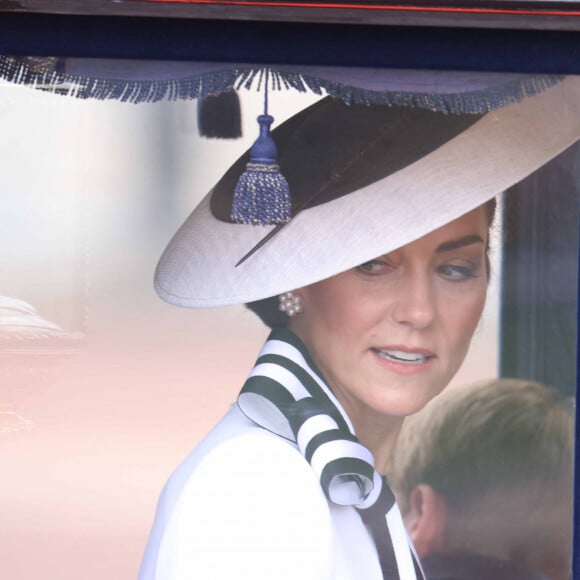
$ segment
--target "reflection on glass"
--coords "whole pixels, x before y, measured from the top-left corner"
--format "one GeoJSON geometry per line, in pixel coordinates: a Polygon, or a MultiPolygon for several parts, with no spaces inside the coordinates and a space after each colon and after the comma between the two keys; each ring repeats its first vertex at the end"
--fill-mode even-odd
{"type": "MultiPolygon", "coordinates": [[[[0,244],[3,269],[0,305],[0,361],[4,378],[0,391],[0,437],[3,448],[2,524],[7,542],[3,566],[8,576],[45,577],[47,569],[58,580],[136,577],[159,490],[172,470],[203,437],[234,400],[268,331],[253,314],[236,305],[215,311],[193,311],[166,307],[155,295],[152,284],[153,271],[164,246],[201,198],[216,184],[226,169],[253,144],[257,131],[256,119],[265,106],[256,76],[252,90],[238,89],[243,135],[237,140],[207,139],[199,136],[196,100],[131,103],[108,100],[76,99],[57,93],[89,90],[75,81],[87,69],[116,78],[146,70],[151,75],[173,71],[167,63],[153,63],[91,62],[69,61],[50,68],[68,75],[57,87],[51,78],[45,83],[56,95],[4,82],[0,87],[0,115],[3,122],[1,227],[0,244]],[[68,356],[44,359],[40,342],[68,356]],[[23,557],[31,548],[38,554],[35,559],[23,557]],[[107,545],[107,563],[100,557],[107,545]],[[71,554],[71,540],[78,548],[71,554]]],[[[525,331],[513,340],[505,323],[516,324],[500,307],[498,296],[511,285],[514,274],[501,237],[530,226],[530,237],[543,230],[544,210],[534,213],[538,221],[524,221],[505,203],[498,211],[491,256],[491,275],[486,309],[466,361],[450,386],[497,377],[499,362],[525,339],[525,331]]],[[[305,90],[271,91],[268,104],[277,126],[332,91],[342,98],[350,93],[338,84],[339,72],[328,69],[318,95],[311,71],[303,71],[305,90]]],[[[525,311],[517,320],[528,320],[552,295],[535,291],[546,286],[545,276],[526,278],[515,302],[525,311]]],[[[527,351],[534,361],[544,356],[540,343],[575,342],[576,326],[544,326],[527,351]]],[[[519,263],[525,266],[552,261],[541,243],[530,246],[521,236],[519,263]]],[[[358,94],[370,94],[387,74],[383,71],[352,71],[355,84],[364,86],[358,94]]],[[[563,319],[574,320],[575,303],[567,299],[554,301],[563,319]]],[[[561,386],[522,367],[508,371],[513,375],[561,386]]],[[[563,154],[561,175],[577,165],[576,151],[563,154]]],[[[573,354],[566,351],[561,364],[550,354],[545,366],[573,366],[573,354]]],[[[156,94],[152,85],[131,92],[125,84],[125,96],[156,94]]],[[[570,247],[568,267],[576,274],[577,249],[570,247]]],[[[559,208],[571,216],[573,204],[568,197],[559,208]]],[[[163,98],[178,87],[165,79],[163,98]]],[[[399,70],[397,79],[413,79],[413,74],[399,70]]],[[[182,62],[177,68],[188,76],[192,69],[182,62]]],[[[565,233],[557,227],[551,230],[552,240],[565,233]]],[[[224,73],[224,83],[239,83],[224,73]]],[[[113,85],[101,82],[102,94],[113,85]]]]}

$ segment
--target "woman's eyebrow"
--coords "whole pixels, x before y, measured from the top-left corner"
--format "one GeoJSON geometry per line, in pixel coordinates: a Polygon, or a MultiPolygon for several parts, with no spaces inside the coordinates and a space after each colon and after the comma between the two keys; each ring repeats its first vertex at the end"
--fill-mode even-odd
{"type": "Polygon", "coordinates": [[[484,244],[484,240],[479,235],[473,234],[472,235],[468,235],[458,239],[444,242],[437,247],[435,251],[437,253],[445,252],[453,250],[476,243],[484,244]]]}

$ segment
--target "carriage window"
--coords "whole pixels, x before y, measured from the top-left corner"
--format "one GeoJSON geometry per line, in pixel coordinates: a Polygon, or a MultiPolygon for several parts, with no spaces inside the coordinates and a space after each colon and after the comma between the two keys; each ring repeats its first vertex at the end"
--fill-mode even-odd
{"type": "MultiPolygon", "coordinates": [[[[139,85],[131,62],[108,61],[3,59],[0,69],[0,125],[2,129],[0,185],[0,442],[2,461],[0,496],[3,575],[8,578],[41,577],[94,580],[135,577],[152,521],[157,497],[168,475],[234,401],[269,330],[243,305],[197,310],[168,307],[154,293],[153,276],[159,257],[176,230],[232,164],[251,147],[258,134],[257,117],[264,112],[264,72],[231,72],[237,67],[222,66],[213,81],[231,85],[219,103],[210,94],[185,95],[210,81],[193,82],[195,75],[205,75],[212,66],[188,67],[188,63],[151,63],[143,68],[149,79],[139,85]],[[212,122],[239,118],[239,137],[200,135],[205,113],[212,122]],[[172,73],[182,80],[167,81],[172,73]]],[[[543,166],[498,195],[498,206],[491,234],[491,271],[486,307],[465,362],[448,387],[449,391],[501,378],[525,379],[553,387],[564,397],[575,397],[576,379],[580,150],[571,137],[543,166]]],[[[287,71],[282,67],[268,96],[268,111],[275,119],[273,127],[329,95],[349,102],[367,96],[372,106],[405,106],[397,88],[375,97],[386,71],[359,71],[343,83],[341,70],[325,69],[320,79],[313,70],[287,71]]],[[[424,77],[398,71],[392,76],[422,91],[424,77]]],[[[568,502],[561,534],[568,539],[572,523],[568,502]]],[[[539,88],[550,90],[551,79],[539,88]]]]}

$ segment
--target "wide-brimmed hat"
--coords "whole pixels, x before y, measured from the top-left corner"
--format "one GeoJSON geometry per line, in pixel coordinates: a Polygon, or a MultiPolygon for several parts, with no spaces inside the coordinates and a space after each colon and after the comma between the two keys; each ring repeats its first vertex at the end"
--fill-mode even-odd
{"type": "MultiPolygon", "coordinates": [[[[545,84],[542,90],[524,94],[487,112],[450,113],[417,107],[350,104],[328,97],[297,114],[271,133],[278,150],[278,166],[286,179],[292,200],[292,217],[288,224],[267,226],[235,222],[231,214],[236,183],[250,160],[249,152],[237,161],[187,219],[164,251],[155,274],[155,289],[164,301],[186,307],[208,307],[255,301],[325,279],[411,242],[474,209],[521,180],[580,138],[580,79],[569,77],[545,84]]],[[[489,86],[482,95],[495,95],[489,86]]]]}

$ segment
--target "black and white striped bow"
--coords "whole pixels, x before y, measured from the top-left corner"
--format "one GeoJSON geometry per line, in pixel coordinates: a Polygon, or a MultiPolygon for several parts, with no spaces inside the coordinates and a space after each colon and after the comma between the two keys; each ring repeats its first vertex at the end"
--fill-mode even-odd
{"type": "Polygon", "coordinates": [[[403,524],[401,515],[385,479],[374,470],[373,457],[369,450],[359,443],[350,420],[341,405],[325,382],[300,339],[287,330],[274,330],[265,344],[238,398],[238,406],[247,417],[260,426],[295,443],[318,477],[322,488],[329,501],[339,505],[351,505],[357,508],[364,522],[372,532],[377,548],[384,578],[391,580],[412,580],[424,578],[403,524]]]}

